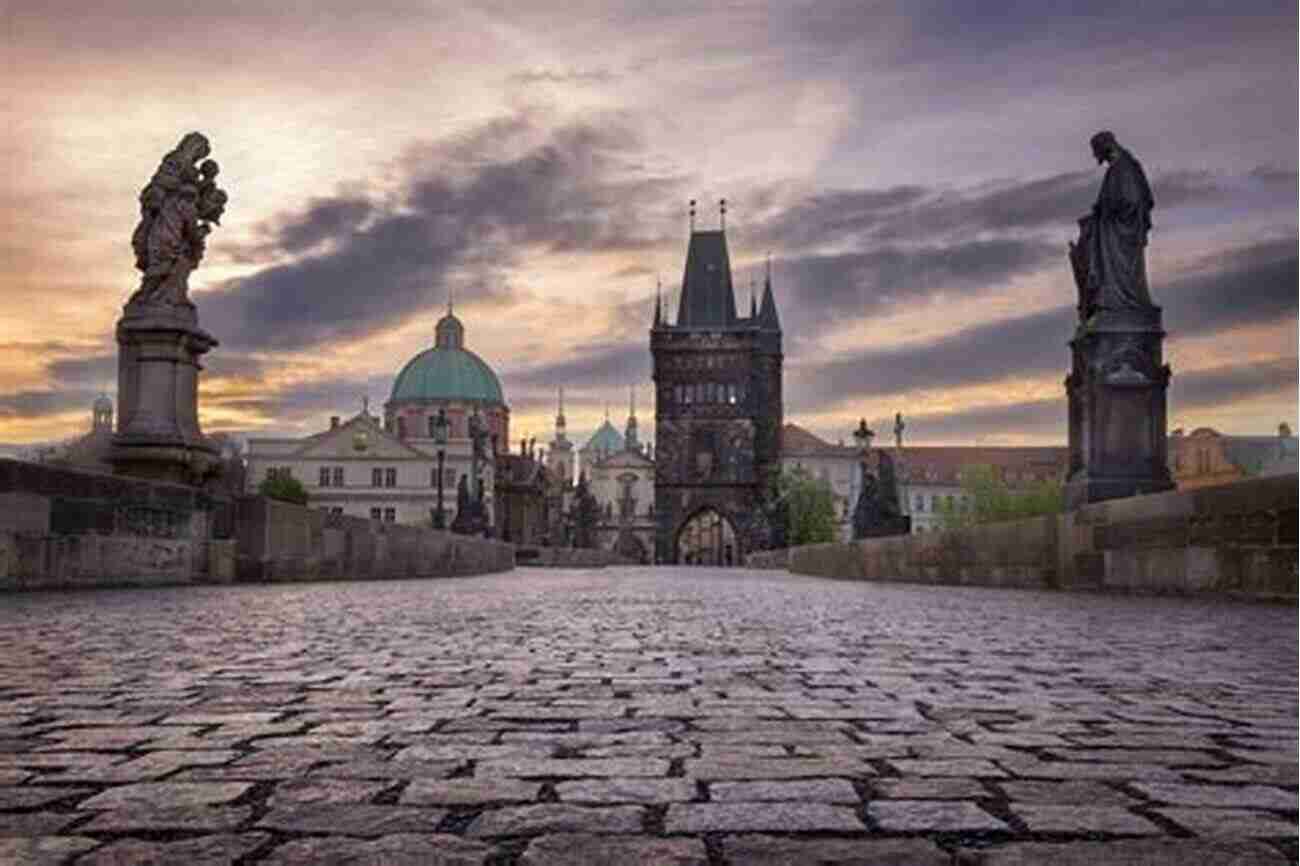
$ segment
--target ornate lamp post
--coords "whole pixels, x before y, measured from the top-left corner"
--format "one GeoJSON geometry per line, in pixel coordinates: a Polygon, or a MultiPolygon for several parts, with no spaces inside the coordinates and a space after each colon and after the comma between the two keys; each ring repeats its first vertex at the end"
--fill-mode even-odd
{"type": "Polygon", "coordinates": [[[437,506],[433,520],[434,529],[446,529],[446,524],[443,500],[445,456],[445,449],[448,439],[450,425],[445,412],[445,408],[440,407],[438,413],[433,422],[432,429],[433,438],[438,448],[437,452],[438,470],[438,484],[437,506]]]}

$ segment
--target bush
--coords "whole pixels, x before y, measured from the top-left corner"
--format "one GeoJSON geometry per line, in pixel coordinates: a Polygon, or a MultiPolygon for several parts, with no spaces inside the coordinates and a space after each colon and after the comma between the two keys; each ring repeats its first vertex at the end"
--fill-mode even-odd
{"type": "Polygon", "coordinates": [[[982,524],[1010,521],[1060,513],[1064,510],[1064,490],[1060,481],[1042,481],[1023,489],[1011,490],[991,465],[973,465],[962,468],[960,479],[963,496],[970,503],[964,506],[959,500],[942,502],[937,509],[943,521],[944,527],[949,529],[982,524]]]}
{"type": "Polygon", "coordinates": [[[258,485],[258,494],[268,498],[300,505],[306,505],[309,497],[301,482],[289,475],[278,474],[266,478],[258,485]]]}
{"type": "Polygon", "coordinates": [[[781,474],[777,482],[779,501],[784,508],[786,520],[786,545],[792,547],[802,545],[832,542],[840,539],[837,527],[835,497],[829,482],[814,478],[801,468],[781,474]]]}

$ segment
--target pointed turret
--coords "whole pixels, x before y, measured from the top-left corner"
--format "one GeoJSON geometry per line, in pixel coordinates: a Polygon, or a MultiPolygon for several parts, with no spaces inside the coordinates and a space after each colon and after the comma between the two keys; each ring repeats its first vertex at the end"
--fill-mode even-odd
{"type": "Polygon", "coordinates": [[[662,311],[662,288],[661,281],[657,276],[654,314],[653,326],[657,328],[662,326],[663,322],[662,311]]]}
{"type": "Polygon", "coordinates": [[[640,451],[640,446],[638,435],[638,424],[636,416],[635,393],[635,386],[629,386],[629,416],[626,424],[624,442],[625,448],[630,451],[640,451]]]}
{"type": "Polygon", "coordinates": [[[764,330],[780,331],[780,323],[772,289],[771,272],[771,260],[769,255],[767,263],[764,292],[761,306],[758,316],[758,325],[764,330]]]}
{"type": "Polygon", "coordinates": [[[700,230],[692,233],[689,244],[676,323],[678,327],[732,327],[738,322],[725,232],[700,230]]]}
{"type": "Polygon", "coordinates": [[[567,426],[564,411],[564,391],[563,386],[559,386],[558,393],[558,407],[555,422],[556,441],[562,442],[566,440],[566,430],[567,426]]]}

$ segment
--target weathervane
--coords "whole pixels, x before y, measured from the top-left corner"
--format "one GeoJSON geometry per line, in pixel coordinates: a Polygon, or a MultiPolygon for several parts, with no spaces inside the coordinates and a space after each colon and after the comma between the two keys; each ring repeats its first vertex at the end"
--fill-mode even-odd
{"type": "Polygon", "coordinates": [[[726,226],[726,220],[727,206],[725,198],[721,198],[719,203],[720,209],[720,229],[725,232],[726,226]]]}
{"type": "Polygon", "coordinates": [[[696,200],[692,198],[689,202],[689,222],[690,230],[693,234],[695,228],[696,206],[696,200]]]}

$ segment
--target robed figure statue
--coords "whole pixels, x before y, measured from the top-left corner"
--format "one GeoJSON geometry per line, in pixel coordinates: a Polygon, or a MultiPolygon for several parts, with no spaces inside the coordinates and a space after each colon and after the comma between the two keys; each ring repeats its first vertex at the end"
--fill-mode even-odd
{"type": "Polygon", "coordinates": [[[1145,249],[1151,224],[1150,214],[1154,204],[1151,190],[1141,164],[1130,152],[1120,146],[1111,132],[1103,131],[1093,136],[1090,143],[1095,159],[1109,164],[1096,202],[1090,214],[1079,220],[1080,234],[1078,244],[1070,244],[1070,257],[1079,291],[1079,319],[1085,323],[1098,311],[1150,310],[1153,306],[1148,287],[1145,263],[1145,249]]]}

